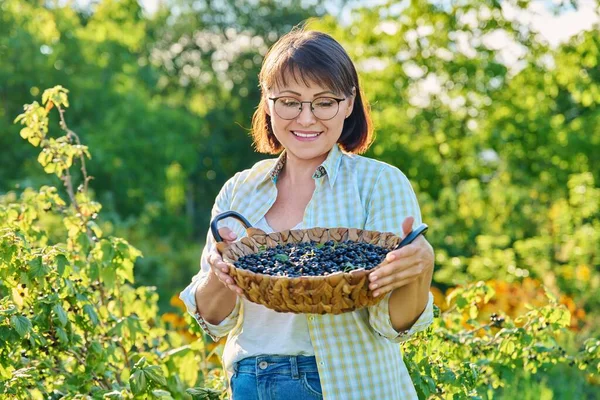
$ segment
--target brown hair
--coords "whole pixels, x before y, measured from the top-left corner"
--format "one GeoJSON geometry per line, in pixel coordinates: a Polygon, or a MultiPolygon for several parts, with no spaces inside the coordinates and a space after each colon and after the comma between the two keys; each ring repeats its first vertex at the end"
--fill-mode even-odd
{"type": "Polygon", "coordinates": [[[314,82],[335,92],[348,96],[352,96],[352,88],[356,87],[356,96],[351,114],[344,122],[342,133],[338,142],[344,151],[359,154],[364,153],[370,146],[373,136],[373,129],[368,106],[363,99],[355,66],[342,46],[328,34],[315,31],[306,31],[298,27],[280,38],[269,50],[263,62],[259,77],[261,89],[261,99],[259,105],[252,118],[252,135],[256,150],[261,153],[276,154],[282,151],[283,147],[272,132],[271,118],[266,112],[266,92],[275,86],[286,85],[284,76],[287,71],[296,79],[300,78],[307,86],[310,82],[314,82]]]}

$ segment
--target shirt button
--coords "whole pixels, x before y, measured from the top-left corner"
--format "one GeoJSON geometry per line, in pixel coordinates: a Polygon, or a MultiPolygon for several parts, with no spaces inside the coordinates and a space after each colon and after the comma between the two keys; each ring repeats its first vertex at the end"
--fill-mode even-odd
{"type": "Polygon", "coordinates": [[[322,366],[323,366],[326,364],[322,361],[318,363],[322,366]]]}
{"type": "Polygon", "coordinates": [[[267,368],[268,367],[268,363],[265,361],[261,361],[258,366],[259,366],[259,368],[263,370],[267,368]]]}
{"type": "Polygon", "coordinates": [[[310,316],[309,319],[310,321],[314,321],[314,316],[310,316]]]}

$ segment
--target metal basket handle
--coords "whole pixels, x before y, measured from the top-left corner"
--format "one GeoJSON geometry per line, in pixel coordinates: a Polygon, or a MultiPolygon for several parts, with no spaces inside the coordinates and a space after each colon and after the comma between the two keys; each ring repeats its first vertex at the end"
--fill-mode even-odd
{"type": "Polygon", "coordinates": [[[234,211],[227,211],[217,215],[211,222],[210,227],[212,234],[216,241],[217,242],[222,242],[223,240],[218,231],[218,222],[224,219],[229,217],[233,217],[237,219],[244,225],[246,229],[253,227],[248,220],[240,214],[234,211]]]}
{"type": "Polygon", "coordinates": [[[397,250],[412,243],[418,236],[425,233],[428,229],[428,225],[427,225],[423,223],[409,233],[398,245],[394,250],[397,250]]]}

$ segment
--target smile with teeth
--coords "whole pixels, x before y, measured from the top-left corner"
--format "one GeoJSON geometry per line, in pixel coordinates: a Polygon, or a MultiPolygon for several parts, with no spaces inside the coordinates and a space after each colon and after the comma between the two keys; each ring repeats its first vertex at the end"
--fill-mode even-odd
{"type": "Polygon", "coordinates": [[[291,132],[296,136],[306,138],[311,138],[319,136],[322,132],[312,133],[304,133],[293,131],[291,132]]]}

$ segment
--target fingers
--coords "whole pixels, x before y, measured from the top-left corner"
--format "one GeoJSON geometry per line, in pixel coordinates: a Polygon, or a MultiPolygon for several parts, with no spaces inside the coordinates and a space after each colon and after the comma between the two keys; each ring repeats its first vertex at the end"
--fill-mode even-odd
{"type": "Polygon", "coordinates": [[[386,261],[391,262],[391,261],[405,258],[410,257],[417,253],[421,250],[420,245],[421,244],[416,241],[411,244],[400,249],[391,251],[386,255],[386,261]]]}
{"type": "Polygon", "coordinates": [[[398,288],[400,288],[409,284],[415,281],[418,277],[418,275],[414,275],[416,276],[395,281],[394,281],[390,284],[379,288],[373,292],[373,297],[378,297],[398,288]]]}
{"type": "Polygon", "coordinates": [[[370,283],[369,288],[374,291],[373,295],[376,297],[391,290],[408,284],[412,282],[425,272],[427,264],[418,252],[410,256],[398,260],[384,265],[371,273],[369,276],[370,283]]]}
{"type": "Polygon", "coordinates": [[[225,242],[230,242],[234,241],[237,237],[237,235],[230,229],[226,227],[222,227],[218,229],[219,234],[225,242]]]}
{"type": "Polygon", "coordinates": [[[371,283],[370,288],[374,289],[386,285],[395,280],[410,276],[421,274],[423,271],[421,259],[416,255],[411,256],[413,257],[406,258],[383,266],[372,272],[369,276],[371,283]]]}
{"type": "Polygon", "coordinates": [[[414,221],[414,217],[410,216],[408,217],[406,217],[402,225],[404,236],[406,236],[411,232],[414,221]]]}
{"type": "Polygon", "coordinates": [[[238,294],[238,295],[242,295],[243,293],[242,289],[236,285],[234,280],[233,279],[229,274],[224,272],[218,268],[215,268],[214,271],[220,281],[230,290],[238,294]]]}
{"type": "Polygon", "coordinates": [[[238,287],[235,283],[233,279],[229,274],[229,268],[228,264],[224,262],[219,254],[215,252],[210,252],[208,259],[209,263],[213,272],[222,283],[231,290],[235,292],[239,295],[242,295],[243,293],[242,289],[238,287]]]}

